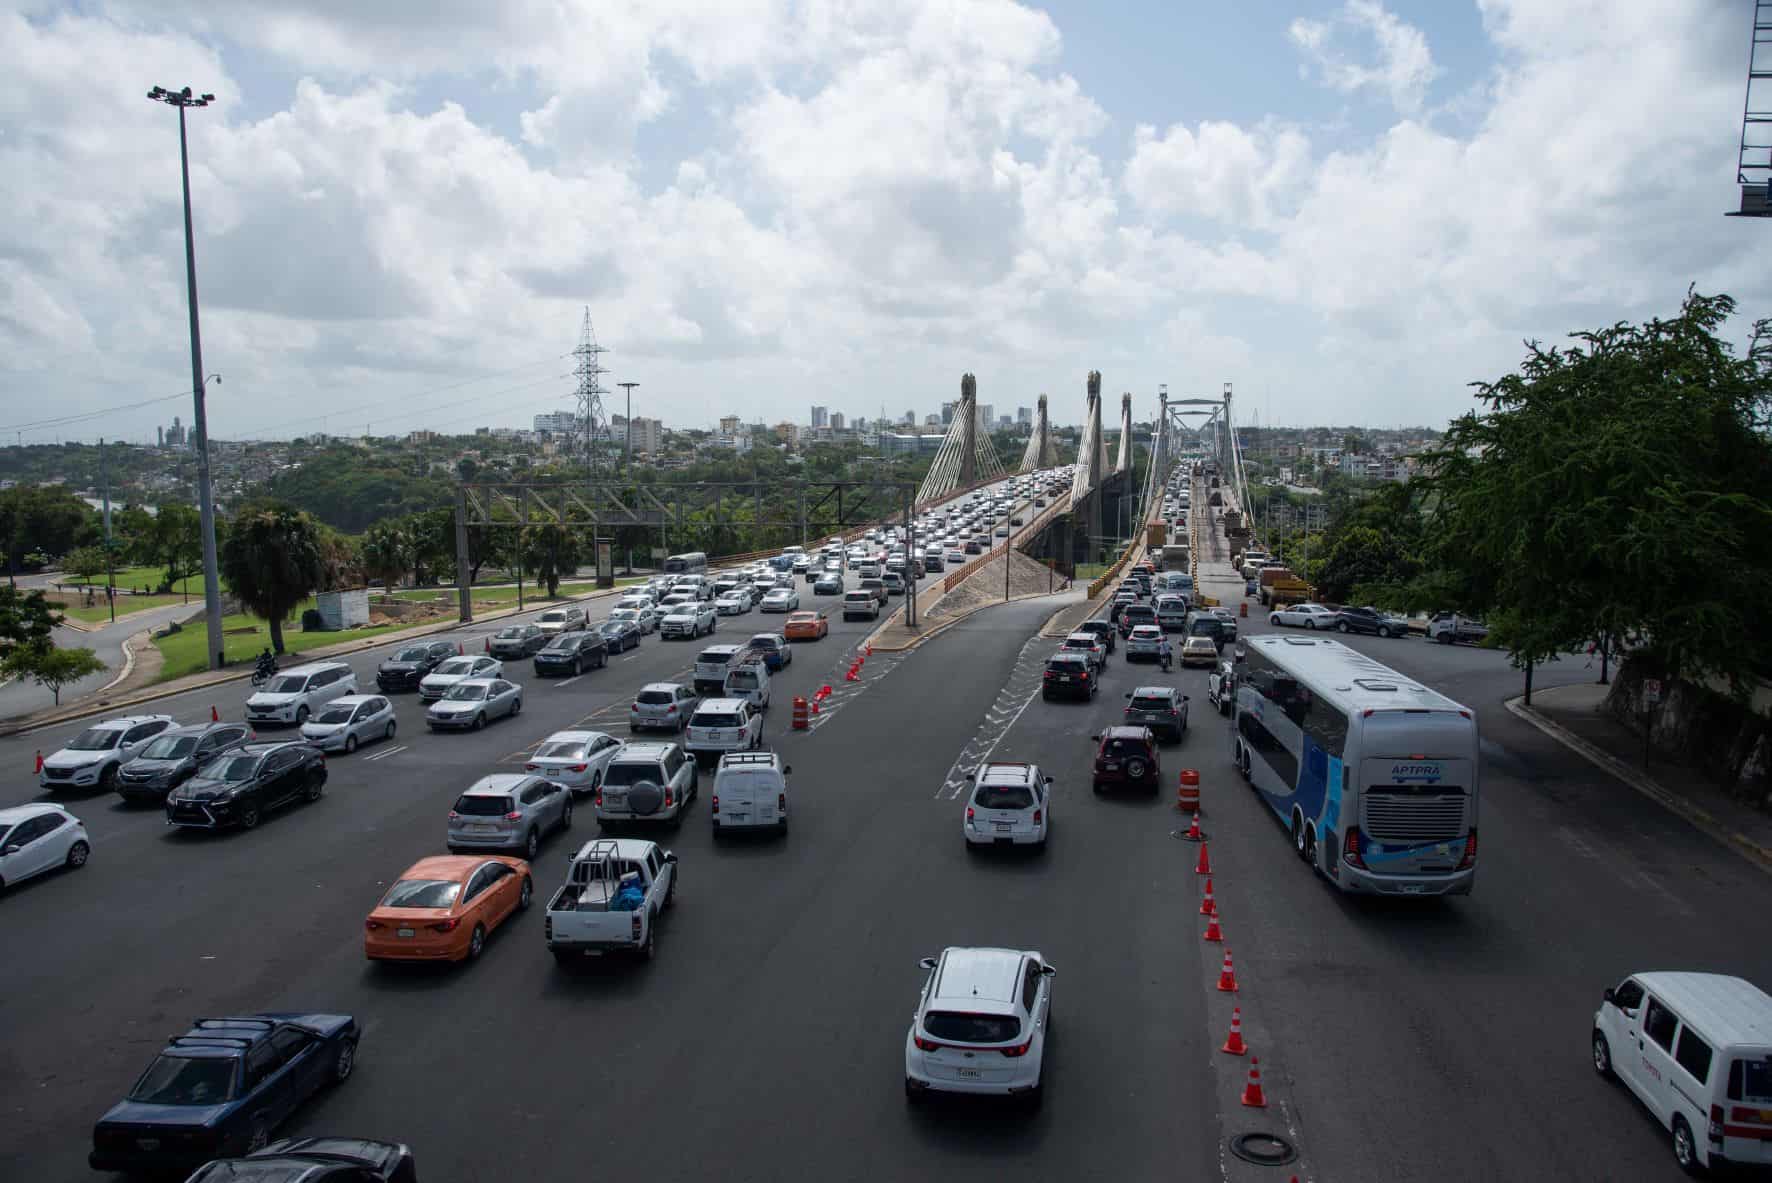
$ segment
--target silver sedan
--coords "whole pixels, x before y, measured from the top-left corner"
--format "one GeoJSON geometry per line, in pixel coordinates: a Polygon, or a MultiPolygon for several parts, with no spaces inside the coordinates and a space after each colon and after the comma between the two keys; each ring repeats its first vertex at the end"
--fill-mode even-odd
{"type": "Polygon", "coordinates": [[[491,719],[518,714],[522,705],[522,687],[501,678],[475,678],[458,683],[427,710],[425,723],[429,729],[480,729],[491,719]]]}

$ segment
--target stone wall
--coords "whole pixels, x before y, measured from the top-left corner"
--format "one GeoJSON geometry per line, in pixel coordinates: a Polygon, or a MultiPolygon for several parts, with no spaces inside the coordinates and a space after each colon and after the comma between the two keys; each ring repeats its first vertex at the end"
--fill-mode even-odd
{"type": "MultiPolygon", "coordinates": [[[[1746,704],[1714,686],[1663,678],[1661,703],[1652,710],[1651,740],[1655,749],[1694,765],[1733,796],[1772,810],[1772,714],[1765,706],[1772,698],[1772,686],[1761,686],[1746,704]]],[[[1632,656],[1619,669],[1602,708],[1640,733],[1645,713],[1643,682],[1659,674],[1646,658],[1632,656]]]]}

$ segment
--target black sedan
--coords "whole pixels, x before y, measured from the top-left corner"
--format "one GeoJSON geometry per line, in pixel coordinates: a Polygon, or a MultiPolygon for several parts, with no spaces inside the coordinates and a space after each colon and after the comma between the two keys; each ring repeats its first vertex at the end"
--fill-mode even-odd
{"type": "Polygon", "coordinates": [[[306,1183],[365,1183],[372,1179],[388,1183],[418,1183],[414,1154],[406,1145],[358,1138],[328,1137],[280,1139],[240,1159],[213,1160],[188,1179],[187,1183],[242,1183],[285,1183],[291,1179],[306,1183]]]}
{"type": "Polygon", "coordinates": [[[383,693],[417,689],[421,680],[435,669],[438,664],[460,652],[457,642],[429,641],[417,643],[403,647],[390,659],[381,663],[376,674],[377,685],[383,693]]]}
{"type": "Polygon", "coordinates": [[[319,801],[327,779],[327,765],[319,749],[302,742],[253,742],[220,755],[201,768],[192,778],[171,792],[166,799],[167,822],[172,826],[208,829],[231,827],[254,829],[266,811],[295,800],[319,801]]]}
{"type": "Polygon", "coordinates": [[[594,627],[605,639],[609,653],[620,653],[638,647],[641,642],[641,630],[635,622],[628,620],[608,620],[594,627]]]}
{"type": "Polygon", "coordinates": [[[609,646],[601,632],[574,631],[555,635],[548,645],[534,656],[533,663],[537,677],[580,675],[588,669],[602,668],[608,663],[609,646]]]}
{"type": "Polygon", "coordinates": [[[1408,624],[1405,619],[1381,611],[1371,606],[1361,607],[1344,607],[1339,610],[1339,619],[1336,627],[1340,632],[1367,634],[1388,638],[1394,636],[1402,637],[1408,635],[1408,624]]]}

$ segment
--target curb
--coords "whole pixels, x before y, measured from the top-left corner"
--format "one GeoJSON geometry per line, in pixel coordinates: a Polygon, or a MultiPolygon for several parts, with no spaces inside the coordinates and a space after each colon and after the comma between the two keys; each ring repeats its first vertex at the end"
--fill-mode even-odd
{"type": "MultiPolygon", "coordinates": [[[[22,717],[0,725],[0,738],[23,734],[92,716],[249,678],[253,671],[249,664],[199,682],[175,687],[169,685],[102,705],[90,700],[47,715],[22,717]]],[[[450,620],[393,631],[385,635],[334,646],[321,646],[300,655],[303,659],[318,660],[366,651],[394,643],[462,628],[465,622],[450,620]]],[[[611,589],[598,589],[582,595],[545,602],[549,605],[584,602],[625,592],[626,588],[619,587],[611,589]]],[[[513,607],[476,617],[471,625],[537,609],[537,605],[529,604],[519,608],[513,607]]],[[[125,639],[126,665],[133,668],[133,654],[129,654],[125,639]]],[[[121,681],[121,677],[93,694],[100,694],[121,681]]]]}
{"type": "Polygon", "coordinates": [[[1522,695],[1504,701],[1506,709],[1646,797],[1682,818],[1713,839],[1730,848],[1763,871],[1772,874],[1772,849],[1731,828],[1704,808],[1665,788],[1656,781],[1524,703],[1522,695]]]}
{"type": "MultiPolygon", "coordinates": [[[[1059,591],[1040,593],[1026,593],[1011,597],[1007,600],[995,600],[974,606],[958,615],[944,619],[900,646],[883,644],[876,639],[878,633],[870,635],[862,644],[870,645],[882,652],[902,653],[912,651],[941,634],[951,627],[968,619],[977,613],[1006,604],[1061,594],[1059,591]]],[[[1054,610],[1053,616],[1066,610],[1069,604],[1054,610]]]]}

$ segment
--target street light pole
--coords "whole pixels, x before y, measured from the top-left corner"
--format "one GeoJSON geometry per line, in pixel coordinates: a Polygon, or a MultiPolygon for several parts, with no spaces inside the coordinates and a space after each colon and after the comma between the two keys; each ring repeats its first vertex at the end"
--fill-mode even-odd
{"type": "Polygon", "coordinates": [[[157,85],[146,96],[177,108],[179,117],[180,155],[187,272],[187,290],[194,407],[194,429],[198,466],[198,489],[203,563],[208,663],[210,669],[221,668],[224,658],[212,484],[209,463],[204,372],[202,364],[187,145],[185,109],[205,107],[214,100],[213,94],[194,95],[189,86],[175,93],[157,85]]]}

